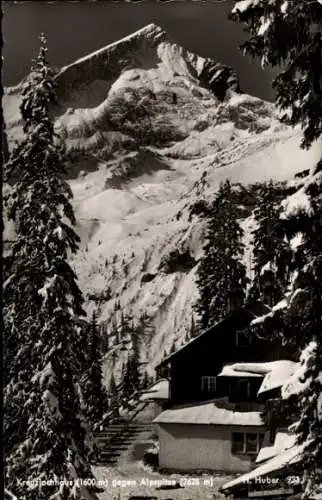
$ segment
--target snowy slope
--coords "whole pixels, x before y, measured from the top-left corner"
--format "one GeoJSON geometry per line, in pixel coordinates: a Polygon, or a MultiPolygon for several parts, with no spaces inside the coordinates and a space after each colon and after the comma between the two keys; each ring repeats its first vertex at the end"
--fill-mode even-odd
{"type": "MultiPolygon", "coordinates": [[[[316,143],[309,152],[300,150],[300,131],[290,129],[280,124],[272,104],[238,92],[238,81],[234,71],[215,61],[210,61],[191,53],[172,42],[160,27],[149,25],[137,32],[65,67],[57,75],[59,108],[55,109],[57,131],[63,135],[70,157],[69,173],[78,224],[77,229],[82,239],[81,248],[73,262],[87,301],[88,313],[98,307],[100,321],[110,324],[112,316],[128,313],[139,319],[143,315],[148,316],[150,325],[142,336],[142,359],[147,359],[150,372],[175,340],[180,346],[191,323],[192,307],[196,297],[195,276],[197,262],[202,252],[204,225],[196,218],[189,219],[189,207],[200,198],[213,196],[221,182],[227,178],[244,185],[268,179],[291,180],[298,171],[313,168],[322,152],[316,143]],[[191,254],[191,264],[185,269],[173,268],[171,272],[162,267],[162,261],[174,249],[191,254]],[[151,115],[137,119],[135,113],[146,109],[151,115]]],[[[18,110],[21,87],[6,89],[3,102],[10,146],[21,134],[18,110]]],[[[246,230],[247,263],[250,257],[250,233],[254,221],[249,217],[242,222],[246,230]]],[[[106,375],[116,359],[106,358],[106,375]]]]}

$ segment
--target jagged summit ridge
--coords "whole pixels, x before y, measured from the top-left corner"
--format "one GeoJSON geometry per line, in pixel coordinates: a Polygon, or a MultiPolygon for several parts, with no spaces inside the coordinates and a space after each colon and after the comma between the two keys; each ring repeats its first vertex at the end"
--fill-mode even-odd
{"type": "Polygon", "coordinates": [[[138,80],[136,86],[141,86],[149,87],[151,91],[159,90],[165,83],[184,78],[185,86],[196,85],[210,90],[222,101],[228,88],[238,91],[239,87],[238,77],[233,69],[214,60],[195,54],[175,43],[161,27],[155,24],[151,23],[137,31],[90,54],[62,68],[57,75],[58,91],[61,100],[73,107],[95,107],[106,98],[108,93],[117,80],[121,79],[132,86],[134,81],[138,80]],[[84,99],[86,91],[88,98],[84,99]]]}
{"type": "Polygon", "coordinates": [[[72,66],[80,64],[89,60],[92,58],[98,57],[111,50],[117,46],[123,44],[130,42],[136,39],[140,39],[145,38],[151,42],[155,42],[159,41],[167,36],[166,32],[159,26],[153,23],[151,23],[124,37],[101,48],[96,51],[78,59],[74,62],[61,68],[59,74],[61,75],[66,71],[72,66]]]}

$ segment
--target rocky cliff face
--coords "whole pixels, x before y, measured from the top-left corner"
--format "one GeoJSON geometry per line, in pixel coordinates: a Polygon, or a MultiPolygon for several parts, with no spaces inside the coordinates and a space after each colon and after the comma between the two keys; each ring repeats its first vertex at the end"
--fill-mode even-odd
{"type": "MultiPolygon", "coordinates": [[[[299,149],[300,131],[281,125],[273,105],[251,96],[239,93],[238,79],[232,69],[194,54],[172,42],[161,28],[150,24],[141,30],[61,69],[57,74],[59,106],[54,110],[57,130],[65,142],[69,156],[69,178],[74,194],[74,204],[82,243],[73,263],[86,298],[89,314],[95,308],[98,312],[99,321],[110,326],[113,318],[118,320],[122,312],[144,320],[146,325],[141,336],[142,359],[146,359],[150,371],[175,342],[180,345],[191,325],[192,307],[197,295],[194,278],[202,251],[204,224],[196,217],[190,217],[191,206],[203,199],[211,199],[221,182],[228,178],[241,186],[269,179],[292,181],[296,172],[314,167],[319,157],[318,146],[307,152],[299,149]]],[[[21,136],[21,126],[18,112],[21,86],[5,90],[3,101],[9,147],[21,136]]],[[[246,232],[246,261],[249,268],[251,260],[251,231],[254,226],[251,210],[247,209],[242,223],[246,232]]],[[[123,353],[116,357],[107,357],[105,364],[107,378],[112,368],[117,371],[121,366],[123,353]]],[[[116,340],[111,336],[110,345],[116,340]]]]}
{"type": "Polygon", "coordinates": [[[81,92],[83,99],[88,99],[87,106],[97,104],[104,99],[105,92],[110,90],[122,74],[126,73],[125,79],[138,81],[136,86],[148,85],[153,92],[159,89],[161,83],[180,77],[185,78],[192,84],[198,84],[213,91],[214,95],[220,99],[224,97],[226,90],[230,88],[238,90],[238,77],[231,68],[211,59],[206,59],[190,52],[173,42],[162,28],[153,24],[149,24],[140,30],[83,58],[61,69],[57,76],[58,87],[61,102],[79,101],[81,92]],[[96,91],[91,93],[87,90],[96,86],[96,91]]]}

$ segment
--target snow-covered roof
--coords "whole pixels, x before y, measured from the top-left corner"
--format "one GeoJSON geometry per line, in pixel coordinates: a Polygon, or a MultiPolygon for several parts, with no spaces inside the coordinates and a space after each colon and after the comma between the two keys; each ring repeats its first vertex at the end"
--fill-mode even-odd
{"type": "Polygon", "coordinates": [[[140,401],[161,400],[168,400],[169,398],[169,381],[166,379],[160,379],[147,389],[140,397],[140,401]]]}
{"type": "Polygon", "coordinates": [[[277,361],[253,363],[255,362],[245,363],[233,363],[225,366],[218,376],[239,377],[264,377],[258,393],[258,395],[276,388],[281,387],[288,381],[295,371],[299,364],[289,360],[279,360],[277,361]]]}
{"type": "Polygon", "coordinates": [[[294,446],[296,439],[296,435],[291,433],[287,431],[282,431],[277,433],[273,444],[267,443],[269,436],[269,431],[265,436],[263,444],[256,459],[256,463],[260,463],[277,456],[282,452],[294,446]]]}
{"type": "Polygon", "coordinates": [[[233,370],[237,372],[248,372],[259,375],[263,376],[270,372],[273,368],[275,364],[275,363],[279,363],[281,361],[274,362],[276,361],[272,362],[240,362],[231,364],[230,367],[233,370]]]}
{"type": "Polygon", "coordinates": [[[293,374],[299,364],[289,360],[281,360],[269,363],[270,366],[270,371],[266,374],[259,390],[257,395],[259,395],[282,386],[288,381],[293,374]]]}
{"type": "Polygon", "coordinates": [[[272,473],[277,471],[282,470],[286,467],[294,464],[299,461],[304,448],[305,444],[300,445],[296,445],[289,449],[283,452],[250,472],[243,475],[227,483],[221,487],[220,491],[228,493],[229,490],[232,490],[239,486],[249,484],[254,480],[260,477],[266,476],[272,473]]]}
{"type": "Polygon", "coordinates": [[[216,376],[221,377],[262,377],[263,375],[259,373],[255,373],[246,369],[244,370],[239,370],[238,368],[238,364],[228,364],[223,367],[223,368],[221,372],[216,376]]]}
{"type": "Polygon", "coordinates": [[[196,405],[170,409],[163,412],[154,420],[154,423],[167,424],[193,424],[216,425],[247,426],[262,426],[264,425],[259,412],[238,412],[224,408],[219,408],[214,401],[196,405]]]}

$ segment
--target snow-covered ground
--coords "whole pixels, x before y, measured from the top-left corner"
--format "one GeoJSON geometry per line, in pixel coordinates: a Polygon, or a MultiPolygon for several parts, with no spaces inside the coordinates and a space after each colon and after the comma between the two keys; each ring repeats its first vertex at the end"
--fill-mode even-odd
{"type": "Polygon", "coordinates": [[[174,474],[163,474],[154,471],[149,467],[140,462],[126,464],[121,468],[93,467],[93,472],[98,485],[105,485],[105,491],[98,495],[101,500],[126,500],[132,495],[148,495],[153,496],[161,500],[169,499],[182,500],[220,500],[226,497],[218,492],[219,488],[232,479],[232,476],[215,474],[196,474],[192,475],[174,474]],[[170,488],[175,484],[180,487],[170,488]],[[164,486],[170,486],[167,490],[164,486]]]}

